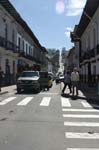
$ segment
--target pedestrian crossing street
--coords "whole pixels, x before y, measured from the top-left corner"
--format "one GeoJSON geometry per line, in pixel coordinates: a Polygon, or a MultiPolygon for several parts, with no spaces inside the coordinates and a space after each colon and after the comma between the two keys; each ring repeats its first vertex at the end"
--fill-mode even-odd
{"type": "MultiPolygon", "coordinates": [[[[99,108],[99,105],[91,104],[90,104],[86,101],[82,100],[75,102],[74,102],[68,98],[62,97],[57,98],[59,99],[61,106],[64,112],[66,106],[66,108],[73,108],[75,107],[78,108],[80,107],[81,108],[91,108],[96,107],[94,108],[99,108]],[[76,107],[75,105],[74,107],[74,103],[77,103],[76,107]]],[[[22,98],[21,96],[20,102],[17,102],[19,98],[18,96],[8,96],[10,97],[0,99],[0,106],[6,105],[13,102],[13,101],[15,102],[16,100],[16,104],[14,105],[21,106],[25,106],[32,102],[33,102],[33,100],[37,99],[37,97],[29,96],[24,97],[22,98]]],[[[44,96],[40,98],[41,100],[39,104],[41,106],[46,106],[44,107],[48,106],[46,107],[50,106],[52,101],[55,101],[54,97],[48,96],[44,96]]],[[[86,111],[85,109],[84,111],[86,111]]],[[[56,102],[57,104],[57,101],[56,102]]],[[[80,109],[79,110],[80,112],[80,109]]]]}
{"type": "MultiPolygon", "coordinates": [[[[78,108],[72,107],[72,103],[69,102],[71,101],[67,98],[62,97],[61,100],[62,111],[62,115],[64,122],[64,129],[65,127],[64,137],[66,140],[66,150],[99,150],[99,143],[98,145],[99,137],[99,129],[98,131],[99,125],[99,106],[94,104],[89,104],[86,100],[80,101],[80,104],[83,106],[81,107],[76,107],[78,108]],[[94,107],[95,109],[92,108],[94,107]]],[[[79,103],[79,102],[75,102],[76,104],[79,103]]]]}

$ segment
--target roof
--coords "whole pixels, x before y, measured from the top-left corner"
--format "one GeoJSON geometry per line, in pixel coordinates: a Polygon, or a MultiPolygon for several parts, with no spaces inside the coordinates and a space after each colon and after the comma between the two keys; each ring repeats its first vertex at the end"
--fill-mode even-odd
{"type": "Polygon", "coordinates": [[[78,27],[78,25],[75,25],[74,30],[73,32],[70,32],[71,42],[78,41],[81,39],[77,36],[76,32],[78,27]]]}
{"type": "Polygon", "coordinates": [[[78,26],[76,33],[77,36],[78,34],[78,37],[82,37],[81,36],[88,25],[91,20],[91,19],[95,13],[97,9],[99,6],[99,0],[87,0],[85,7],[83,12],[79,23],[78,26]]]}
{"type": "Polygon", "coordinates": [[[0,0],[0,4],[7,10],[5,11],[8,11],[11,16],[19,23],[30,36],[39,47],[43,50],[43,49],[38,40],[34,34],[25,21],[24,21],[20,15],[9,1],[10,0],[0,0]]]}

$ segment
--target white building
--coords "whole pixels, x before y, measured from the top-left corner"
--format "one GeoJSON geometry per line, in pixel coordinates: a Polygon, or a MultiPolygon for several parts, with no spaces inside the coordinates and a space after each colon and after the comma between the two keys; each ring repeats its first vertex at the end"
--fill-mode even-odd
{"type": "Polygon", "coordinates": [[[83,12],[79,23],[75,32],[75,29],[73,33],[71,33],[72,42],[73,41],[74,41],[76,50],[78,49],[76,44],[78,43],[79,49],[79,62],[80,70],[82,81],[86,82],[87,83],[94,83],[96,82],[96,78],[99,77],[99,0],[87,0],[87,2],[86,4],[83,12]]]}
{"type": "Polygon", "coordinates": [[[42,64],[46,64],[46,54],[47,52],[45,48],[41,46],[38,40],[35,36],[34,34],[23,19],[21,17],[8,0],[4,0],[0,1],[0,65],[5,75],[4,82],[4,84],[12,84],[15,82],[16,78],[16,74],[21,72],[22,70],[31,68],[36,69],[38,69],[42,67],[42,64]]]}

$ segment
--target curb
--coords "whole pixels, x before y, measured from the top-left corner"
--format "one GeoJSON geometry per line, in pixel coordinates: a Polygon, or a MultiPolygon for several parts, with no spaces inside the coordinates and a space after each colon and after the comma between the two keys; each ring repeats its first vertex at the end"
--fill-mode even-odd
{"type": "Polygon", "coordinates": [[[3,91],[5,92],[0,92],[0,96],[1,95],[8,93],[8,91],[3,91]]]}

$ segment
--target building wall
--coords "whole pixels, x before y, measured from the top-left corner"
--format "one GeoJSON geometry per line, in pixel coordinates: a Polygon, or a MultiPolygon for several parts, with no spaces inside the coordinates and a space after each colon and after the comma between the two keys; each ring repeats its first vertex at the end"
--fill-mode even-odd
{"type": "Polygon", "coordinates": [[[89,24],[85,30],[81,38],[82,45],[81,52],[82,56],[84,53],[84,52],[88,52],[88,55],[91,55],[91,52],[92,48],[95,53],[95,56],[85,59],[82,59],[84,60],[80,63],[81,67],[82,80],[85,82],[93,83],[93,84],[97,82],[96,79],[98,75],[99,77],[99,59],[98,61],[99,57],[99,54],[97,54],[97,44],[99,44],[99,8],[98,8],[92,19],[91,19],[89,24]]]}
{"type": "Polygon", "coordinates": [[[36,63],[40,64],[39,60],[40,60],[44,57],[45,60],[45,56],[46,55],[42,56],[41,52],[41,48],[28,33],[25,28],[21,26],[20,23],[19,23],[0,5],[0,64],[3,71],[5,75],[4,84],[10,84],[14,83],[16,79],[16,75],[18,70],[19,64],[19,60],[21,60],[22,64],[20,64],[22,67],[23,63],[27,65],[28,63],[29,67],[32,67],[35,62],[36,65],[36,63]],[[9,49],[6,45],[6,44],[2,46],[2,39],[4,44],[5,41],[8,45],[9,43],[9,49]],[[16,50],[14,47],[14,51],[11,47],[13,43],[16,48],[16,50]],[[9,81],[7,81],[7,78],[9,78],[9,81]],[[11,80],[12,78],[13,76],[13,81],[11,80]],[[24,40],[24,44],[23,43],[24,40]],[[24,45],[24,47],[22,46],[24,45]],[[8,70],[10,71],[7,71],[8,70]]]}

